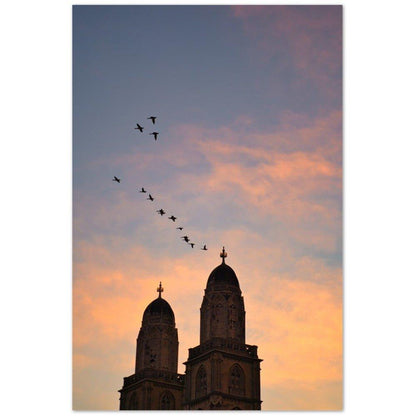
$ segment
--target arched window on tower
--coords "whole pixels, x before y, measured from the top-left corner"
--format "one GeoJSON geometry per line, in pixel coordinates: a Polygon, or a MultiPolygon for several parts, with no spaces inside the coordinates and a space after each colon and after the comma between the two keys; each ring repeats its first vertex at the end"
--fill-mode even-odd
{"type": "Polygon", "coordinates": [[[245,378],[243,369],[237,364],[235,364],[231,367],[229,377],[229,392],[230,394],[241,395],[245,395],[245,378]]]}
{"type": "Polygon", "coordinates": [[[195,385],[196,398],[201,397],[207,394],[207,374],[204,366],[202,365],[201,365],[198,370],[196,377],[196,387],[195,385]]]}
{"type": "Polygon", "coordinates": [[[174,410],[175,408],[175,401],[174,397],[172,393],[168,391],[166,391],[162,393],[160,400],[160,409],[163,410],[174,410]]]}

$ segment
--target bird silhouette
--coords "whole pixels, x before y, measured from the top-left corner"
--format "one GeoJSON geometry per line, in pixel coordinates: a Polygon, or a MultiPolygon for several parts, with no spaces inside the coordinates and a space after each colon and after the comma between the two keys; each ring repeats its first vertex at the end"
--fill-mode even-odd
{"type": "Polygon", "coordinates": [[[195,243],[189,243],[189,245],[192,247],[190,248],[194,248],[195,243]]]}
{"type": "Polygon", "coordinates": [[[171,216],[167,218],[171,219],[174,223],[177,218],[178,217],[176,217],[172,215],[173,216],[171,216]]]}
{"type": "Polygon", "coordinates": [[[165,213],[165,211],[163,209],[157,210],[157,211],[162,217],[165,213]]]}
{"type": "Polygon", "coordinates": [[[140,191],[141,193],[145,193],[148,191],[145,191],[143,187],[142,187],[140,191]]]}
{"type": "Polygon", "coordinates": [[[155,116],[151,116],[146,119],[151,119],[153,124],[155,124],[155,121],[157,117],[155,116]]]}
{"type": "Polygon", "coordinates": [[[136,122],[137,127],[133,129],[141,130],[139,131],[142,132],[143,132],[143,127],[141,126],[137,123],[136,122]]]}
{"type": "Polygon", "coordinates": [[[149,198],[148,196],[147,200],[153,201],[154,199],[149,192],[149,198]]]}
{"type": "Polygon", "coordinates": [[[112,180],[117,182],[120,183],[121,179],[120,179],[115,176],[114,177],[112,180]]]}
{"type": "Polygon", "coordinates": [[[206,245],[205,245],[200,249],[206,251],[207,249],[206,245]]]}
{"type": "Polygon", "coordinates": [[[183,227],[178,227],[175,229],[182,230],[183,230],[183,227]]]}
{"type": "Polygon", "coordinates": [[[189,241],[189,237],[185,235],[185,236],[180,237],[184,240],[184,241],[188,243],[189,241]]]}
{"type": "Polygon", "coordinates": [[[151,132],[153,133],[149,133],[149,134],[154,136],[155,140],[157,140],[157,135],[160,133],[156,132],[151,132]]]}

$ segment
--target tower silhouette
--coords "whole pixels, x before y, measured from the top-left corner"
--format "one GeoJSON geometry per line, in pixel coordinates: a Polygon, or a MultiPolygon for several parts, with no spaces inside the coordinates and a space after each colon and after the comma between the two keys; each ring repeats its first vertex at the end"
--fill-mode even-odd
{"type": "Polygon", "coordinates": [[[189,356],[186,365],[184,400],[184,409],[195,410],[231,410],[235,409],[248,410],[261,410],[260,389],[260,360],[257,355],[257,346],[245,344],[245,316],[244,301],[237,277],[233,269],[224,262],[227,255],[224,248],[221,253],[222,263],[211,272],[208,279],[200,312],[200,345],[189,350],[189,356]]]}
{"type": "Polygon", "coordinates": [[[227,254],[224,248],[221,253],[222,263],[211,272],[208,279],[200,311],[200,345],[189,349],[185,375],[177,374],[178,350],[178,338],[173,311],[169,304],[161,295],[163,291],[161,283],[158,288],[159,296],[147,306],[144,312],[142,323],[137,340],[135,374],[125,378],[120,394],[120,410],[237,410],[261,410],[260,387],[260,361],[257,354],[257,346],[245,344],[245,314],[244,301],[237,276],[234,271],[225,261],[227,254]]]}
{"type": "Polygon", "coordinates": [[[120,410],[178,410],[182,408],[182,396],[184,381],[184,376],[177,373],[178,353],[178,337],[173,310],[167,301],[161,297],[163,290],[161,283],[158,288],[159,296],[147,306],[144,312],[142,323],[137,339],[135,373],[124,379],[123,387],[120,391],[120,410]]]}

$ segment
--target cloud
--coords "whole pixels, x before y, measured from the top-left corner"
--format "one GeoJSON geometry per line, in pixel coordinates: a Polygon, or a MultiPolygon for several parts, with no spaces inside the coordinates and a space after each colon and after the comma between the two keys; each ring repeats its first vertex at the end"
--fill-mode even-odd
{"type": "Polygon", "coordinates": [[[306,83],[311,81],[319,88],[319,92],[340,100],[342,62],[342,6],[246,6],[238,5],[231,8],[234,17],[241,20],[247,37],[254,43],[256,52],[261,51],[263,60],[269,64],[277,61],[276,65],[281,67],[285,65],[296,70],[297,74],[296,82],[299,88],[305,87],[306,83]]]}
{"type": "MultiPolygon", "coordinates": [[[[113,394],[121,385],[122,377],[131,374],[134,368],[135,342],[144,309],[156,296],[157,281],[162,281],[165,288],[164,296],[173,308],[179,333],[180,349],[179,363],[187,359],[187,349],[199,344],[199,310],[208,274],[219,260],[207,261],[176,259],[161,259],[156,263],[143,247],[134,247],[122,256],[120,263],[107,264],[97,267],[96,258],[106,253],[106,248],[96,244],[89,246],[84,243],[80,249],[83,253],[83,264],[75,268],[76,280],[74,286],[74,382],[83,383],[104,367],[109,373],[108,394],[113,394]]],[[[313,259],[300,259],[294,269],[278,275],[269,271],[273,263],[280,260],[267,253],[263,256],[269,260],[259,268],[255,255],[248,259],[248,266],[230,255],[229,262],[237,272],[245,299],[247,315],[247,342],[258,344],[260,357],[264,360],[262,367],[262,385],[264,389],[286,389],[290,385],[304,388],[305,383],[311,386],[342,380],[342,302],[339,291],[339,285],[328,284],[335,273],[323,263],[313,259]]],[[[231,234],[237,240],[241,232],[228,230],[223,237],[234,244],[231,234]]],[[[83,392],[79,396],[80,400],[87,393],[83,392]]],[[[283,401],[283,406],[289,406],[288,402],[283,401]]],[[[240,250],[235,244],[235,252],[240,250]]],[[[179,364],[179,372],[184,369],[179,364]]]]}
{"type": "Polygon", "coordinates": [[[341,206],[342,166],[340,152],[341,114],[335,111],[323,117],[311,117],[289,112],[282,115],[275,126],[264,132],[257,132],[253,119],[241,117],[228,125],[212,128],[189,124],[172,127],[165,151],[154,155],[152,151],[122,155],[116,159],[102,160],[93,167],[99,178],[108,166],[118,166],[124,170],[123,186],[111,187],[101,185],[88,193],[81,187],[77,190],[74,206],[74,265],[73,310],[74,380],[77,409],[96,409],[90,398],[90,385],[105,370],[105,380],[99,388],[107,393],[106,406],[117,408],[117,389],[121,388],[122,378],[134,371],[135,343],[145,307],[157,296],[156,287],[161,280],[165,290],[163,295],[170,303],[175,313],[180,343],[179,364],[187,360],[187,349],[199,344],[199,311],[208,274],[220,262],[219,251],[223,244],[229,253],[227,261],[236,271],[244,295],[247,314],[247,343],[258,344],[262,365],[262,387],[266,395],[265,410],[339,408],[342,394],[342,276],[340,252],[341,236],[341,206]],[[178,216],[191,237],[208,244],[209,252],[189,248],[182,242],[174,224],[154,212],[161,207],[178,216]],[[157,156],[159,169],[157,178],[152,178],[140,164],[141,156],[148,163],[157,156]],[[148,184],[158,198],[155,204],[145,200],[136,187],[148,184]]]}
{"type": "Polygon", "coordinates": [[[305,410],[322,410],[320,411],[330,410],[334,411],[338,410],[342,410],[343,405],[342,390],[342,381],[324,382],[307,382],[287,381],[272,388],[266,386],[262,390],[262,400],[266,403],[268,403],[269,409],[278,409],[282,411],[305,410]]]}
{"type": "MultiPolygon", "coordinates": [[[[265,134],[238,131],[232,128],[207,129],[190,126],[183,128],[183,133],[190,137],[190,144],[202,154],[210,167],[206,172],[198,176],[198,181],[204,184],[204,189],[200,196],[208,207],[214,201],[223,200],[232,202],[246,218],[254,218],[265,227],[267,223],[286,227],[290,237],[301,243],[328,251],[339,250],[338,244],[341,216],[342,168],[339,154],[341,150],[339,129],[341,121],[339,112],[335,112],[326,117],[300,122],[298,127],[294,122],[296,117],[292,114],[288,116],[293,126],[290,130],[285,122],[273,131],[265,134]]],[[[178,180],[182,187],[196,186],[191,182],[178,180]]]]}
{"type": "Polygon", "coordinates": [[[331,381],[342,379],[342,340],[340,336],[342,329],[342,307],[338,299],[333,296],[329,290],[316,283],[279,279],[269,279],[274,290],[270,290],[268,302],[263,301],[261,305],[253,302],[253,309],[262,308],[262,314],[251,314],[252,325],[256,328],[264,328],[257,335],[262,346],[262,352],[265,362],[275,362],[275,365],[265,365],[263,370],[265,386],[269,386],[291,380],[302,382],[331,381]]]}

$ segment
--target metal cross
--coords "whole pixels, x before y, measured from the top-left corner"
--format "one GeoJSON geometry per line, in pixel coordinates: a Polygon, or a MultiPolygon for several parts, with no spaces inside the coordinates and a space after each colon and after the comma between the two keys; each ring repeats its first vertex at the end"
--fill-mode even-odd
{"type": "Polygon", "coordinates": [[[223,260],[223,263],[225,263],[225,257],[227,257],[227,252],[226,254],[225,249],[223,246],[223,249],[221,253],[220,252],[220,256],[223,260]]]}
{"type": "Polygon", "coordinates": [[[157,292],[159,292],[159,298],[161,298],[161,294],[164,290],[162,286],[161,281],[158,288],[157,287],[157,292]]]}

